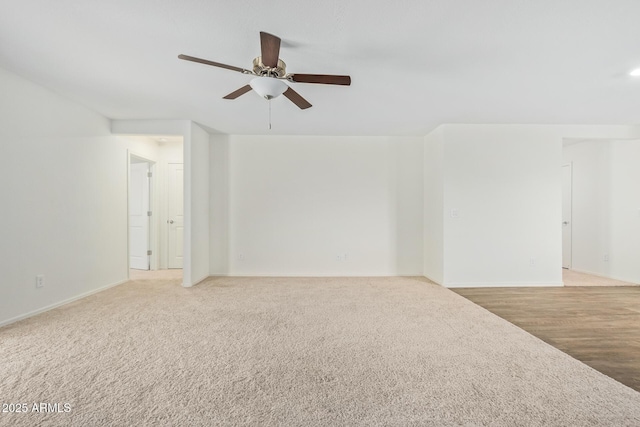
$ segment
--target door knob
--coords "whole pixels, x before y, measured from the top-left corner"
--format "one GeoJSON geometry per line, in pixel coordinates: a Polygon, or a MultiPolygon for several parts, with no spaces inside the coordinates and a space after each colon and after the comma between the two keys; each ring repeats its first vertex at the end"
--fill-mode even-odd
{"type": "Polygon", "coordinates": [[[173,220],[169,220],[167,221],[169,224],[173,224],[175,222],[173,220]]]}
{"type": "Polygon", "coordinates": [[[562,225],[563,223],[563,225],[567,225],[570,223],[567,221],[563,221],[562,225]]]}

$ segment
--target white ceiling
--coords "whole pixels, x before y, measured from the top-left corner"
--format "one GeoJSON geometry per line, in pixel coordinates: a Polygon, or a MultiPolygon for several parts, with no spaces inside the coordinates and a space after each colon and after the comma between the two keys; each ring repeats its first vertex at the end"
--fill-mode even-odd
{"type": "Polygon", "coordinates": [[[396,135],[423,135],[441,123],[508,123],[639,124],[640,81],[626,74],[640,64],[640,0],[396,0],[261,1],[253,0],[114,0],[97,2],[86,0],[0,0],[0,65],[114,119],[191,119],[222,133],[239,134],[396,135]],[[284,97],[272,101],[273,129],[268,131],[268,102],[250,92],[231,102],[221,97],[248,83],[251,76],[176,59],[180,53],[250,69],[252,59],[259,55],[259,30],[278,35],[283,41],[280,56],[287,64],[287,72],[349,74],[353,78],[351,87],[299,84],[290,84],[314,106],[302,112],[284,97]]]}

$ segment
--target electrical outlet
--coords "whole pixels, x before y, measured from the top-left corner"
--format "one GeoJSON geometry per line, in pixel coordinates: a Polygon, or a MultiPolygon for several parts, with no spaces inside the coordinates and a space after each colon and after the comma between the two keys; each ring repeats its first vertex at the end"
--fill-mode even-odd
{"type": "Polygon", "coordinates": [[[458,208],[452,208],[450,212],[451,218],[452,218],[456,219],[460,217],[460,213],[458,208]]]}
{"type": "Polygon", "coordinates": [[[45,281],[44,275],[37,275],[36,278],[36,288],[40,288],[44,287],[45,281]]]}
{"type": "Polygon", "coordinates": [[[609,262],[609,254],[605,254],[603,257],[603,261],[605,262],[609,262]]]}
{"type": "Polygon", "coordinates": [[[345,253],[343,256],[343,261],[347,261],[348,259],[348,254],[345,253]]]}
{"type": "Polygon", "coordinates": [[[339,255],[336,255],[336,261],[343,261],[343,256],[341,254],[337,254],[339,255]]]}
{"type": "Polygon", "coordinates": [[[238,260],[241,261],[245,259],[244,254],[238,254],[238,260]]]}
{"type": "Polygon", "coordinates": [[[531,257],[530,260],[530,266],[535,266],[536,264],[536,258],[531,257]]]}

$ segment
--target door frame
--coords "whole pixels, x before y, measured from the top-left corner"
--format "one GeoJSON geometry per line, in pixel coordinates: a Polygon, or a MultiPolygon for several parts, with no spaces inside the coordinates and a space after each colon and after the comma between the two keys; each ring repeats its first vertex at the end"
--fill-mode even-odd
{"type": "MultiPolygon", "coordinates": [[[[566,269],[572,270],[573,246],[573,235],[572,231],[573,227],[573,173],[572,162],[562,164],[562,168],[567,167],[569,168],[570,186],[570,198],[569,203],[571,207],[571,212],[568,226],[570,229],[570,237],[569,241],[570,249],[570,258],[568,264],[569,265],[566,269]]],[[[562,268],[565,269],[564,262],[564,236],[562,236],[562,268]]],[[[563,173],[562,192],[562,203],[564,206],[564,199],[565,195],[564,186],[564,175],[563,173]]],[[[564,221],[564,214],[563,212],[561,220],[564,221]]],[[[562,233],[564,231],[561,229],[562,233]]]]}
{"type": "Polygon", "coordinates": [[[126,198],[127,208],[126,212],[127,244],[127,278],[130,279],[130,205],[129,201],[130,195],[131,165],[133,158],[147,162],[152,176],[149,181],[149,204],[152,214],[150,218],[149,229],[149,246],[152,252],[149,261],[149,271],[158,270],[158,238],[156,230],[158,229],[159,211],[157,208],[157,193],[155,179],[157,176],[157,166],[156,162],[134,151],[127,149],[127,171],[126,198]]]}

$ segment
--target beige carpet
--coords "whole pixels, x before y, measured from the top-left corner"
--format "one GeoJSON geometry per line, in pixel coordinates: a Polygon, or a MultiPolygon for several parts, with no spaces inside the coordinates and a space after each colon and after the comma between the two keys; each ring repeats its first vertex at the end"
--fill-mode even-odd
{"type": "Polygon", "coordinates": [[[640,426],[640,395],[448,290],[418,278],[216,278],[190,289],[181,288],[175,281],[133,281],[44,314],[0,329],[0,395],[4,403],[70,403],[70,413],[0,413],[0,426],[209,426],[213,425],[352,426],[498,425],[502,426],[640,426]]]}
{"type": "Polygon", "coordinates": [[[564,286],[640,286],[637,284],[603,277],[585,273],[578,272],[574,270],[566,269],[562,269],[564,286]]]}

